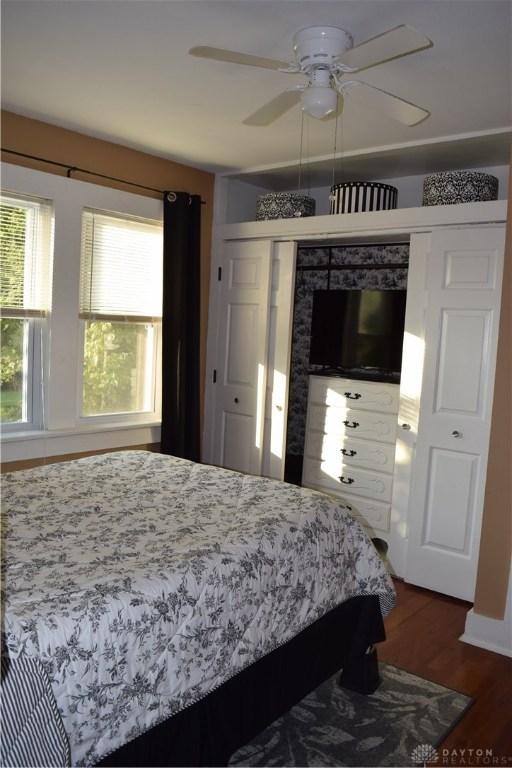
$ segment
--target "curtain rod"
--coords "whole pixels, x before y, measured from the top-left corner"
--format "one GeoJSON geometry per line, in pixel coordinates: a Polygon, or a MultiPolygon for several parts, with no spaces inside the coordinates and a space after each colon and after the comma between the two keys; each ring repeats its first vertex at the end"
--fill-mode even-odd
{"type": "MultiPolygon", "coordinates": [[[[41,157],[1,147],[1,151],[7,153],[64,168],[67,170],[66,176],[71,179],[71,172],[77,172],[82,173],[113,181],[142,189],[164,195],[166,191],[122,179],[86,169],[73,165],[51,160],[41,157]]],[[[201,205],[207,202],[201,199],[201,205]]]]}

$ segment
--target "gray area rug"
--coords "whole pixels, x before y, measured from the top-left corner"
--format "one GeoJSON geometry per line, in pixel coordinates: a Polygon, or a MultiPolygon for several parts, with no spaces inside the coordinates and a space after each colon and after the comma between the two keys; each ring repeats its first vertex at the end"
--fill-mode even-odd
{"type": "Polygon", "coordinates": [[[336,683],[337,675],[327,681],[232,756],[229,766],[412,766],[423,763],[417,756],[439,744],[471,705],[472,699],[462,694],[415,676],[395,667],[381,663],[380,670],[383,682],[374,695],[366,696],[341,689],[336,683]]]}

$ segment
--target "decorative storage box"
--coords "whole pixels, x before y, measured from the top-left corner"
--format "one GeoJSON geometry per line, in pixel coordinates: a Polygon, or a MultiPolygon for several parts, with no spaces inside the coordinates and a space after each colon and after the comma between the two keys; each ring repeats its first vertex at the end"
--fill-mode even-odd
{"type": "Polygon", "coordinates": [[[398,191],[395,187],[377,182],[344,182],[331,187],[330,200],[330,214],[365,212],[394,209],[397,207],[398,191]]]}
{"type": "Polygon", "coordinates": [[[256,221],[264,220],[314,216],[315,212],[315,200],[307,195],[302,195],[295,193],[270,193],[258,196],[256,210],[256,221]]]}
{"type": "Polygon", "coordinates": [[[423,206],[452,204],[496,200],[498,195],[498,178],[485,173],[473,171],[448,171],[433,174],[426,177],[424,181],[423,194],[423,206]]]}

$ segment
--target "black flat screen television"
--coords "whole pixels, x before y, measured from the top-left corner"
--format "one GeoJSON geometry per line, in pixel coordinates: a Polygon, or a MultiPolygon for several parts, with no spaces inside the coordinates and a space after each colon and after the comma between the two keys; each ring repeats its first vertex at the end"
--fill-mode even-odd
{"type": "Polygon", "coordinates": [[[364,290],[315,290],[313,296],[313,306],[310,353],[309,361],[311,365],[318,365],[343,372],[358,371],[385,375],[400,373],[404,330],[406,290],[364,290]]]}

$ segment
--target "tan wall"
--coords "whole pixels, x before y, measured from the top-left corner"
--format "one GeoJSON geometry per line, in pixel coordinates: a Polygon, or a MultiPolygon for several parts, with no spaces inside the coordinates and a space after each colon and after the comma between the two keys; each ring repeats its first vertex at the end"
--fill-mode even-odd
{"type": "MultiPolygon", "coordinates": [[[[212,174],[152,155],[8,112],[2,110],[2,149],[8,149],[33,155],[123,179],[160,190],[183,191],[200,195],[205,202],[202,208],[201,241],[201,399],[204,402],[204,384],[206,353],[207,323],[214,178],[212,174]]],[[[98,177],[73,172],[72,177],[81,180],[156,198],[161,195],[98,177]]],[[[3,151],[2,156],[3,161],[65,176],[66,170],[48,164],[21,158],[3,151]]]]}
{"type": "MultiPolygon", "coordinates": [[[[474,608],[476,613],[495,619],[502,619],[504,615],[512,556],[512,361],[512,206],[509,201],[499,338],[489,457],[482,531],[474,608]]],[[[512,183],[512,165],[509,179],[512,183]]]]}

